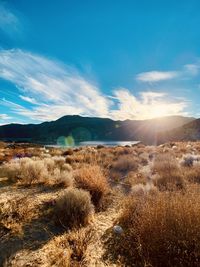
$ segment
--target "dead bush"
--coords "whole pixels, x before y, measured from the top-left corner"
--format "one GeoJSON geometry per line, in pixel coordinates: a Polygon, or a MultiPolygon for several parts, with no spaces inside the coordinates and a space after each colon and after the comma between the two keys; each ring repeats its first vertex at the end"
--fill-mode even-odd
{"type": "Polygon", "coordinates": [[[65,228],[70,228],[83,226],[88,224],[91,217],[93,213],[93,207],[89,193],[81,189],[68,188],[65,192],[62,197],[61,197],[57,200],[54,208],[54,212],[56,223],[60,224],[61,225],[65,228]]]}
{"type": "Polygon", "coordinates": [[[166,266],[199,266],[200,254],[200,197],[199,192],[194,191],[190,191],[186,194],[183,194],[175,192],[171,193],[166,192],[144,198],[139,199],[134,197],[129,198],[126,201],[124,208],[118,223],[122,226],[124,233],[119,237],[114,236],[112,241],[112,248],[109,247],[114,255],[122,260],[123,263],[127,266],[132,266],[133,261],[136,266],[153,266],[157,267],[166,266]]]}
{"type": "Polygon", "coordinates": [[[112,164],[112,170],[116,172],[119,172],[123,174],[126,174],[131,171],[137,171],[138,167],[138,160],[135,156],[131,155],[122,155],[124,156],[120,156],[119,159],[112,164]]]}
{"type": "Polygon", "coordinates": [[[86,190],[90,192],[91,198],[92,201],[96,208],[99,209],[101,205],[101,202],[104,196],[108,193],[109,187],[107,180],[100,168],[101,167],[94,165],[95,166],[85,165],[84,166],[74,172],[74,178],[78,188],[81,188],[86,190]]]}
{"type": "Polygon", "coordinates": [[[15,232],[17,231],[17,232],[21,231],[24,222],[29,220],[34,216],[35,212],[32,206],[31,205],[31,201],[25,196],[21,197],[17,197],[14,199],[6,201],[0,205],[0,224],[2,224],[5,228],[15,232]]]}
{"type": "Polygon", "coordinates": [[[156,175],[152,177],[155,185],[162,191],[167,190],[171,191],[176,190],[181,190],[185,188],[185,182],[182,170],[181,169],[176,158],[169,154],[159,154],[155,159],[154,163],[153,164],[153,171],[156,175]]]}
{"type": "Polygon", "coordinates": [[[12,181],[17,182],[24,185],[38,184],[39,183],[54,186],[63,186],[67,187],[73,185],[73,180],[72,173],[69,167],[65,164],[61,165],[65,170],[59,167],[60,163],[61,158],[59,156],[58,162],[55,162],[55,159],[51,158],[46,158],[42,160],[37,158],[25,158],[12,160],[2,166],[1,171],[1,175],[3,175],[12,181]]]}
{"type": "Polygon", "coordinates": [[[192,167],[188,168],[184,168],[183,170],[184,176],[186,180],[192,183],[198,183],[199,185],[200,181],[200,164],[198,164],[200,163],[196,164],[192,167]]]}

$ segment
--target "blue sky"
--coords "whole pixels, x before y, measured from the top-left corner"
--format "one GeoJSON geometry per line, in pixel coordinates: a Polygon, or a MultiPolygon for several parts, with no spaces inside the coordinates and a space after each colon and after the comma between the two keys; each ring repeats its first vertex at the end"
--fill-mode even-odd
{"type": "Polygon", "coordinates": [[[173,1],[169,0],[124,0],[106,1],[89,0],[82,1],[70,0],[42,0],[0,0],[0,124],[15,122],[24,123],[38,123],[43,121],[56,119],[64,115],[75,114],[86,116],[108,117],[115,119],[146,119],[168,115],[182,115],[200,117],[200,15],[200,1],[196,0],[173,1]]]}

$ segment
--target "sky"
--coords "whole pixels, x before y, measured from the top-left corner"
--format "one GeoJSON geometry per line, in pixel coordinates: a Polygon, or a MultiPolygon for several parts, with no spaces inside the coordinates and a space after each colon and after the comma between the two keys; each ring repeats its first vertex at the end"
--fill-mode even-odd
{"type": "Polygon", "coordinates": [[[139,120],[171,115],[178,115],[200,117],[200,18],[199,14],[200,4],[199,0],[112,0],[27,0],[0,0],[0,125],[11,123],[37,123],[54,120],[65,115],[77,115],[110,118],[116,120],[135,119],[139,120]]]}

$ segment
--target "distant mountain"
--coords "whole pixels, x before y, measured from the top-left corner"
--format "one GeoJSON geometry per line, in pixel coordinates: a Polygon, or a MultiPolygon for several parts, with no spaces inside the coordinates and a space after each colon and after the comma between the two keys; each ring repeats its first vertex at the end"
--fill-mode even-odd
{"type": "Polygon", "coordinates": [[[111,140],[118,141],[130,141],[139,140],[147,144],[155,144],[157,141],[157,133],[163,131],[169,131],[177,127],[182,126],[194,120],[194,118],[191,118],[179,116],[171,116],[162,118],[147,120],[134,120],[116,121],[105,118],[82,117],[77,115],[72,116],[65,116],[55,121],[40,123],[42,124],[29,124],[25,125],[17,124],[11,124],[0,126],[0,139],[6,141],[32,142],[54,144],[61,142],[72,142],[72,140],[76,142],[102,140],[107,141],[111,140]]]}
{"type": "Polygon", "coordinates": [[[178,127],[174,129],[166,131],[163,131],[158,134],[158,138],[160,144],[161,143],[168,141],[193,141],[200,140],[200,119],[196,119],[180,127],[178,127]]]}

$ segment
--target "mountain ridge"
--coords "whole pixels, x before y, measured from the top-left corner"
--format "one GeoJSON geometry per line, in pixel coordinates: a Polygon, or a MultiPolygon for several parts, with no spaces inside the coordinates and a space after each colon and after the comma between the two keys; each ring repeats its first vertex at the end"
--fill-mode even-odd
{"type": "Polygon", "coordinates": [[[35,142],[55,144],[60,137],[72,137],[75,142],[99,140],[130,141],[139,140],[147,144],[153,144],[157,142],[157,133],[163,131],[170,131],[178,127],[180,127],[195,120],[195,118],[179,116],[169,116],[161,118],[157,118],[148,120],[125,120],[123,121],[119,120],[115,121],[109,118],[88,117],[84,117],[77,115],[66,115],[56,120],[43,122],[39,124],[9,124],[0,126],[0,139],[7,141],[16,141],[35,142]]]}
{"type": "Polygon", "coordinates": [[[169,131],[164,132],[160,132],[158,138],[159,142],[164,143],[162,142],[171,141],[196,141],[200,139],[200,119],[196,119],[180,127],[175,128],[169,131]]]}

